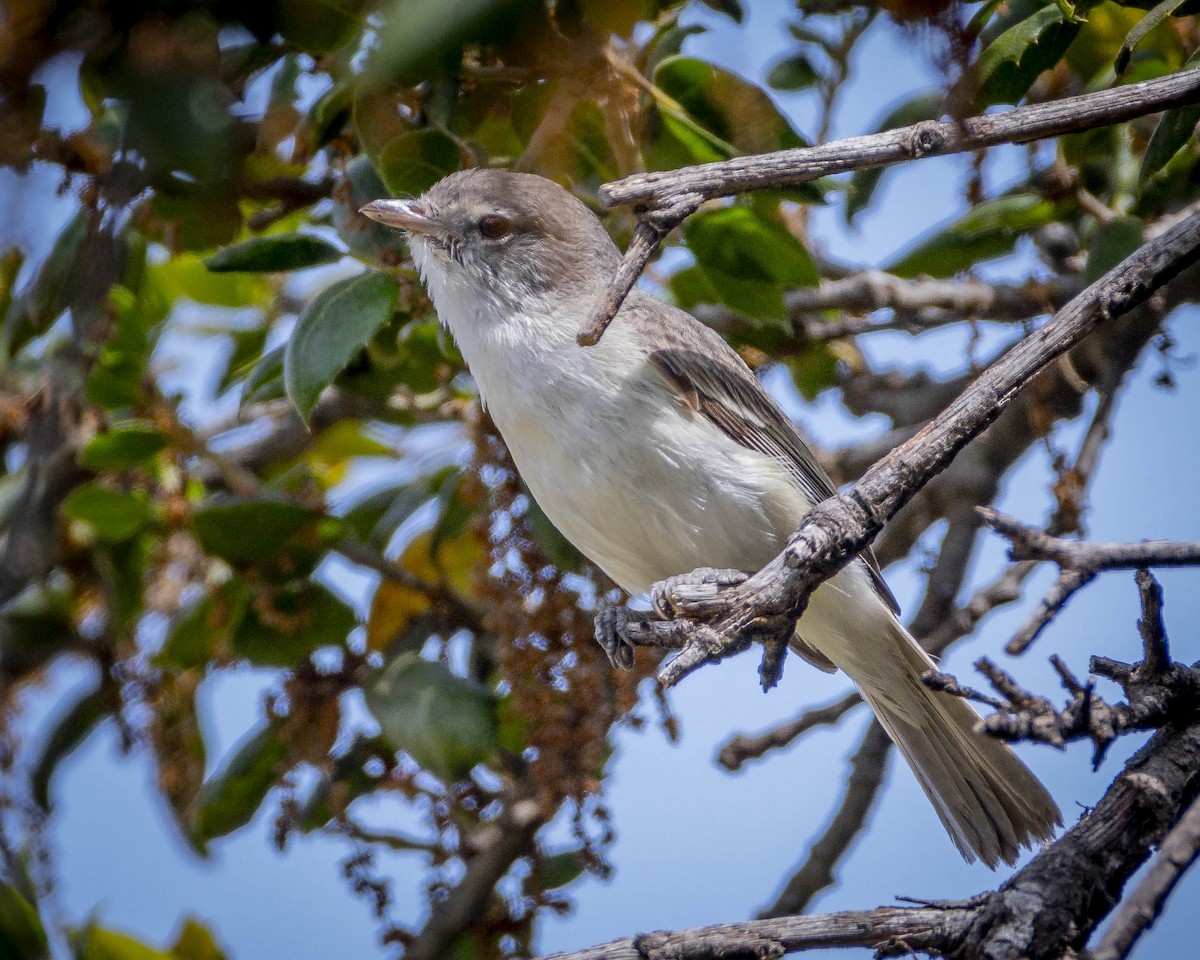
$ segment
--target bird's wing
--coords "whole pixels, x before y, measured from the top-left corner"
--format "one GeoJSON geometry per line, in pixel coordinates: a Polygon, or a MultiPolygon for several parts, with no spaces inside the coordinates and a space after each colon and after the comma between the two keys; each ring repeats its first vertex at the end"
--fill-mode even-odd
{"type": "MultiPolygon", "coordinates": [[[[628,316],[640,333],[649,361],[689,407],[742,446],[779,460],[813,504],[835,495],[835,487],[792,424],[751,371],[720,336],[684,312],[643,295],[630,305],[628,316]]],[[[893,613],[899,613],[899,605],[884,581],[873,551],[869,547],[860,554],[870,572],[874,588],[893,613]]]]}

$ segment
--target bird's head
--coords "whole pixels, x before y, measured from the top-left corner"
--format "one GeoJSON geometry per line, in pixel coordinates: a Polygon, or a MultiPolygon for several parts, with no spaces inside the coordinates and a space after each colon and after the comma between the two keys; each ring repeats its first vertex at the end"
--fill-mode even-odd
{"type": "Polygon", "coordinates": [[[360,212],[379,222],[408,232],[415,261],[440,313],[444,316],[453,298],[470,295],[501,307],[518,308],[548,297],[564,303],[582,302],[586,308],[615,272],[621,256],[600,222],[585,204],[556,183],[539,176],[495,169],[471,169],[448,175],[415,200],[382,199],[366,204],[360,212]]]}

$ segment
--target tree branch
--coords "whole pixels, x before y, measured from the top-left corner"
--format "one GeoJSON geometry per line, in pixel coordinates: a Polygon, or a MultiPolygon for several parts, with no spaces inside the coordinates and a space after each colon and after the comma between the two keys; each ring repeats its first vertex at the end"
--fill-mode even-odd
{"type": "Polygon", "coordinates": [[[759,920],[626,938],[575,952],[556,954],[544,960],[735,960],[781,957],[785,952],[830,947],[864,946],[876,948],[878,956],[908,956],[924,951],[955,960],[1055,960],[1083,948],[1092,931],[1118,900],[1125,882],[1145,862],[1153,846],[1193,802],[1200,787],[1200,723],[1164,726],[1130,761],[1093,810],[996,890],[967,901],[759,920]]]}
{"type": "Polygon", "coordinates": [[[683,598],[670,598],[679,615],[696,619],[632,624],[627,639],[637,645],[664,646],[681,651],[659,674],[660,682],[669,687],[705,663],[719,660],[757,640],[765,642],[763,686],[775,684],[783,658],[778,654],[786,645],[813,589],[871,542],[885,524],[927,482],[950,464],[959,451],[989,426],[1040,371],[1104,323],[1146,301],[1154,290],[1200,257],[1200,213],[1196,213],[1150,242],[1076,297],[1041,328],[1028,336],[988,368],[971,386],[913,438],[877,462],[849,491],[818,504],[806,517],[784,551],[754,576],[693,607],[683,598]]]}
{"type": "Polygon", "coordinates": [[[926,121],[910,126],[808,147],[742,157],[668,171],[639,174],[601,186],[600,197],[608,205],[633,204],[641,220],[635,238],[606,294],[593,310],[577,336],[582,345],[596,344],[662,238],[705,201],[756,190],[798,185],[830,174],[881,167],[924,157],[975,151],[1006,143],[1025,143],[1113,124],[1200,101],[1200,68],[1043,104],[1021,106],[1005,112],[952,121],[926,121]]]}

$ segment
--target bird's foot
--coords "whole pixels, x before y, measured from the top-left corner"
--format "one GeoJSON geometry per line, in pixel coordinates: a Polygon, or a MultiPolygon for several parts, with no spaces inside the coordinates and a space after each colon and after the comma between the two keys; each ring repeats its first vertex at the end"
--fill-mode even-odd
{"type": "Polygon", "coordinates": [[[703,567],[684,574],[676,575],[656,583],[651,587],[650,598],[654,610],[663,620],[674,620],[682,617],[701,618],[723,610],[722,592],[731,587],[739,586],[749,578],[749,573],[735,569],[719,569],[703,567]]]}
{"type": "Polygon", "coordinates": [[[623,669],[632,669],[634,662],[634,646],[638,645],[633,638],[635,626],[651,619],[654,615],[648,612],[631,611],[623,606],[609,606],[599,612],[595,619],[594,634],[596,640],[604,650],[611,664],[615,667],[623,669]]]}

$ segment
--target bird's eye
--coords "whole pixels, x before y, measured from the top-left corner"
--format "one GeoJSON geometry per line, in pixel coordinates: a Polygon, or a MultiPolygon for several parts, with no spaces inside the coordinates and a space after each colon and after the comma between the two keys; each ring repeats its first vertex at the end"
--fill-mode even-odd
{"type": "Polygon", "coordinates": [[[499,214],[486,214],[479,220],[479,230],[486,239],[496,240],[505,236],[511,231],[511,224],[509,219],[499,214]]]}

